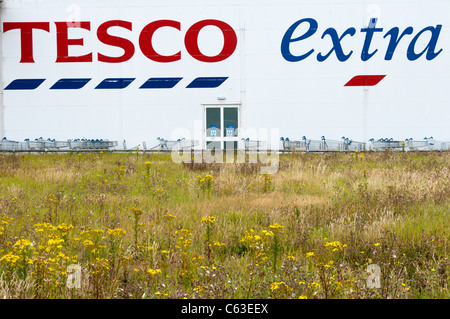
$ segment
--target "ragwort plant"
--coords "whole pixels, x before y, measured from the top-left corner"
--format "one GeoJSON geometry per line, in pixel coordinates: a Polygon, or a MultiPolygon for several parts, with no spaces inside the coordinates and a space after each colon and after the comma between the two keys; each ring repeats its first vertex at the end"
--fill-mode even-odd
{"type": "Polygon", "coordinates": [[[151,154],[152,165],[145,164],[150,158],[150,154],[73,154],[0,156],[0,298],[9,298],[334,298],[381,298],[386,299],[449,298],[449,241],[450,155],[444,152],[367,153],[297,154],[281,156],[280,171],[263,184],[258,169],[244,171],[229,165],[201,165],[194,168],[173,164],[167,154],[151,154]],[[373,264],[379,266],[379,288],[370,288],[367,282],[373,264]],[[82,270],[78,277],[71,273],[76,265],[82,270]],[[259,185],[261,191],[252,190],[248,185],[259,185]],[[68,278],[79,282],[68,285],[68,278]],[[272,178],[280,187],[272,187],[272,178]]]}

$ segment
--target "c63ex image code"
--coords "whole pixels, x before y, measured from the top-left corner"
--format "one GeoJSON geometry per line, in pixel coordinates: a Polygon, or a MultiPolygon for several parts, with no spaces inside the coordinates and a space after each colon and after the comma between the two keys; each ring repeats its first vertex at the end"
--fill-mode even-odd
{"type": "Polygon", "coordinates": [[[269,314],[269,304],[265,303],[251,303],[240,302],[236,303],[229,303],[217,305],[209,304],[204,304],[206,305],[188,303],[181,306],[181,315],[198,315],[205,316],[214,317],[218,315],[222,316],[227,315],[259,315],[257,314],[265,315],[269,314]]]}

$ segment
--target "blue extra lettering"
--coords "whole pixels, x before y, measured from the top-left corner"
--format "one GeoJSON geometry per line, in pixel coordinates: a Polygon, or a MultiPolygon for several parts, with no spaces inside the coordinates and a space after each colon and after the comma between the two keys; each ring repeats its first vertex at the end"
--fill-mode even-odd
{"type": "Polygon", "coordinates": [[[290,50],[290,43],[297,42],[306,39],[314,35],[318,28],[318,24],[316,20],[310,18],[306,18],[298,21],[293,24],[287,31],[284,36],[282,40],[281,47],[281,52],[285,60],[292,62],[298,62],[303,60],[310,56],[314,52],[314,48],[305,54],[298,56],[293,55],[290,50]],[[297,28],[300,25],[305,22],[309,23],[309,28],[307,32],[302,35],[298,37],[293,39],[292,36],[294,32],[297,28]]]}
{"type": "Polygon", "coordinates": [[[443,50],[442,48],[437,52],[435,52],[437,44],[440,34],[442,27],[442,25],[438,25],[435,27],[430,26],[424,29],[417,34],[413,39],[410,44],[408,48],[407,57],[410,61],[418,60],[426,51],[426,59],[430,61],[436,58],[443,50]],[[423,51],[419,53],[415,53],[415,47],[419,38],[422,34],[426,32],[426,31],[430,31],[432,35],[430,41],[427,46],[423,51]]]}
{"type": "Polygon", "coordinates": [[[370,51],[370,46],[375,32],[382,32],[384,28],[376,28],[376,23],[377,25],[378,18],[372,18],[370,22],[368,28],[365,28],[361,29],[361,32],[366,32],[366,35],[361,56],[362,61],[368,61],[378,50],[377,48],[373,53],[368,52],[370,51]]]}
{"type": "MultiPolygon", "coordinates": [[[[281,45],[281,51],[283,58],[289,62],[298,62],[304,60],[310,56],[315,52],[314,48],[301,55],[296,55],[292,54],[290,44],[307,39],[314,35],[318,29],[318,22],[311,18],[305,18],[294,23],[287,31],[283,37],[281,45]],[[309,24],[309,28],[301,35],[295,38],[292,37],[298,27],[305,23],[309,24]]],[[[425,55],[428,62],[439,56],[443,49],[437,50],[438,42],[443,25],[439,25],[426,27],[417,34],[414,37],[409,44],[406,56],[409,61],[414,61],[425,55]],[[428,31],[431,35],[430,39],[426,46],[421,52],[417,53],[417,44],[420,38],[428,31]]],[[[351,57],[354,51],[352,50],[345,53],[343,46],[343,39],[347,36],[353,37],[356,33],[356,28],[348,28],[340,37],[335,28],[327,28],[320,39],[324,39],[327,35],[331,38],[332,44],[332,48],[328,53],[324,54],[320,51],[317,55],[317,60],[322,63],[329,58],[334,52],[337,58],[341,62],[345,62],[351,57]]],[[[372,41],[376,33],[382,33],[384,28],[376,28],[378,18],[371,18],[368,28],[362,28],[360,33],[365,33],[365,38],[361,53],[361,60],[364,62],[370,60],[378,51],[378,49],[371,49],[372,41]]],[[[404,37],[408,35],[413,35],[415,29],[410,26],[400,33],[400,29],[395,27],[386,32],[383,39],[389,38],[389,42],[384,59],[388,61],[392,60],[396,50],[404,37]]]]}
{"type": "Polygon", "coordinates": [[[325,55],[321,53],[318,54],[317,59],[320,63],[324,61],[331,55],[334,50],[337,57],[340,62],[344,62],[348,60],[353,53],[353,50],[347,54],[344,53],[341,43],[344,37],[348,35],[353,36],[357,33],[355,28],[350,28],[345,31],[341,37],[338,36],[337,31],[333,28],[329,28],[322,34],[322,40],[326,35],[330,36],[333,44],[333,48],[325,55]]]}
{"type": "Polygon", "coordinates": [[[398,27],[395,27],[388,31],[384,37],[385,38],[390,35],[390,40],[388,48],[385,56],[385,60],[390,61],[388,60],[392,60],[393,56],[398,45],[401,40],[405,35],[409,35],[413,34],[414,29],[411,27],[406,28],[403,32],[399,38],[399,33],[400,31],[398,27]]]}

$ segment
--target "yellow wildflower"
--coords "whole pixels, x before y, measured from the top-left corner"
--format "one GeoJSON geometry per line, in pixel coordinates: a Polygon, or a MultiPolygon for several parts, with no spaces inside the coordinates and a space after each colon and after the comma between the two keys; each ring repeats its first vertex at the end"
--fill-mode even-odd
{"type": "Polygon", "coordinates": [[[91,240],[87,239],[83,242],[83,245],[86,247],[93,246],[94,244],[91,240]]]}
{"type": "Polygon", "coordinates": [[[162,273],[161,269],[149,269],[148,268],[147,273],[153,276],[157,275],[162,273]]]}
{"type": "Polygon", "coordinates": [[[119,229],[121,228],[117,229],[108,229],[107,231],[108,235],[110,235],[112,237],[117,237],[122,238],[126,233],[127,232],[123,229],[119,229]]]}
{"type": "Polygon", "coordinates": [[[201,222],[204,223],[210,223],[212,224],[216,222],[216,217],[212,216],[207,216],[209,217],[202,217],[201,222]]]}
{"type": "Polygon", "coordinates": [[[275,225],[270,225],[269,228],[271,229],[275,229],[273,230],[282,228],[285,226],[282,226],[277,223],[273,224],[275,225]]]}
{"type": "Polygon", "coordinates": [[[135,207],[131,207],[130,209],[136,217],[142,215],[143,213],[143,211],[142,210],[135,207]]]}
{"type": "Polygon", "coordinates": [[[295,257],[293,256],[287,256],[287,259],[291,261],[295,261],[295,257]]]}

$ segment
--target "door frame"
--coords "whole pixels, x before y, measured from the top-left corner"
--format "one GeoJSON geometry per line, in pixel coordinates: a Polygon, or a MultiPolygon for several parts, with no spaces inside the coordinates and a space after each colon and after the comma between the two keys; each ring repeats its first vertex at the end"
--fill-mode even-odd
{"type": "Polygon", "coordinates": [[[224,149],[224,142],[230,141],[234,142],[238,142],[238,148],[240,143],[239,142],[241,137],[242,119],[241,111],[242,111],[242,102],[223,102],[219,103],[215,102],[216,103],[201,103],[203,115],[202,118],[202,123],[203,149],[206,150],[207,148],[207,142],[215,141],[220,143],[221,147],[219,148],[224,149]],[[206,112],[207,108],[220,108],[221,127],[222,133],[220,137],[210,138],[212,137],[207,137],[206,118],[206,112]],[[229,137],[223,136],[223,130],[227,130],[224,126],[224,108],[238,108],[238,126],[237,131],[238,135],[235,137],[229,137]]]}

